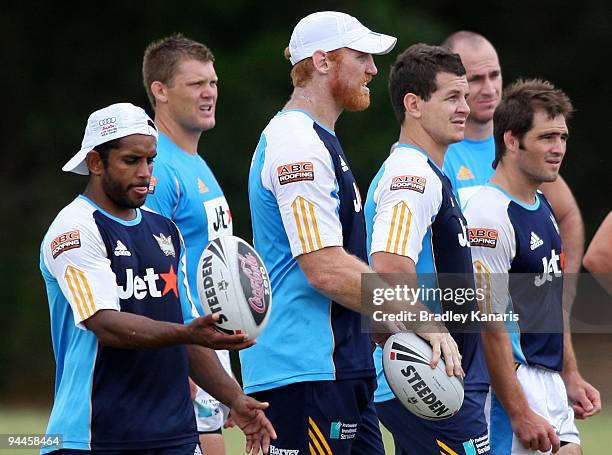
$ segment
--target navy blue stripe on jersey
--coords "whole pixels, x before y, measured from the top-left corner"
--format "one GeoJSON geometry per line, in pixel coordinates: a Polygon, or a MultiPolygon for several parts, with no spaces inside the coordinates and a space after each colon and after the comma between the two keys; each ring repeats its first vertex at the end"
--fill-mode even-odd
{"type": "MultiPolygon", "coordinates": [[[[313,121],[313,128],[329,152],[334,168],[335,175],[338,186],[337,195],[340,201],[338,215],[342,226],[343,246],[347,252],[367,262],[365,221],[360,194],[354,177],[348,165],[348,161],[336,136],[313,121]]],[[[332,302],[331,309],[331,322],[335,345],[333,355],[337,380],[356,378],[373,377],[375,373],[371,353],[371,343],[369,335],[363,331],[360,314],[341,305],[336,302],[332,302]]]]}
{"type": "MultiPolygon", "coordinates": [[[[438,277],[438,286],[444,289],[448,288],[457,289],[462,288],[466,289],[475,287],[473,272],[472,259],[467,231],[467,222],[457,202],[449,179],[443,174],[435,163],[428,159],[429,165],[439,178],[442,184],[442,202],[439,210],[431,226],[431,242],[433,250],[434,267],[438,277]]],[[[466,390],[482,390],[487,388],[489,383],[488,372],[481,345],[482,341],[477,325],[471,324],[467,326],[459,323],[455,326],[451,323],[446,323],[448,328],[457,343],[462,356],[462,367],[466,373],[465,384],[466,390]]],[[[442,310],[457,313],[467,313],[477,309],[475,301],[471,305],[467,302],[462,305],[443,306],[442,310]]],[[[418,266],[417,272],[422,273],[418,266]]]]}
{"type": "MultiPolygon", "coordinates": [[[[188,361],[185,345],[154,349],[123,349],[99,346],[93,376],[91,428],[92,449],[137,449],[178,445],[198,441],[187,379],[188,375],[188,361]]],[[[178,291],[179,259],[181,248],[179,234],[173,223],[160,215],[141,210],[142,218],[138,224],[131,225],[111,219],[97,210],[93,216],[107,250],[112,269],[117,278],[121,311],[147,317],[156,320],[183,324],[183,317],[178,291]]]]}
{"type": "Polygon", "coordinates": [[[563,324],[562,301],[563,288],[561,239],[556,226],[553,213],[548,202],[542,194],[537,194],[538,202],[530,208],[511,200],[507,208],[509,220],[514,228],[516,245],[516,254],[511,264],[509,285],[513,311],[519,315],[520,345],[527,364],[540,366],[561,372],[563,361],[563,324]]]}

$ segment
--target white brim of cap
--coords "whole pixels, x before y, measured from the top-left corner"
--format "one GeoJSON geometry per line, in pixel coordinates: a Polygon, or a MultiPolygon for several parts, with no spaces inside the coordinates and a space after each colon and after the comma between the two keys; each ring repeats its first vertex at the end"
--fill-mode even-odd
{"type": "Polygon", "coordinates": [[[354,41],[346,45],[345,47],[362,52],[375,55],[380,55],[389,53],[394,47],[397,41],[396,37],[391,36],[374,32],[369,32],[369,33],[354,41]]]}
{"type": "Polygon", "coordinates": [[[81,149],[62,167],[62,171],[69,172],[73,172],[82,175],[88,175],[89,171],[85,160],[87,155],[92,149],[81,149]]]}

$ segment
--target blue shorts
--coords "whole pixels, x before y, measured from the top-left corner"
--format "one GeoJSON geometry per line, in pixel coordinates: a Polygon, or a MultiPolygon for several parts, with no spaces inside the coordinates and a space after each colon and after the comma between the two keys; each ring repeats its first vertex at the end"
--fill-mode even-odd
{"type": "Polygon", "coordinates": [[[448,419],[437,421],[426,420],[418,417],[410,412],[396,399],[376,403],[376,409],[380,420],[393,436],[397,455],[479,455],[490,454],[489,439],[484,409],[487,392],[466,392],[463,405],[458,414],[448,419]]]}
{"type": "Polygon", "coordinates": [[[349,455],[384,455],[385,453],[378,421],[372,399],[375,386],[375,378],[354,380],[301,382],[269,390],[253,393],[253,397],[260,401],[270,402],[270,407],[264,412],[275,428],[278,438],[271,442],[270,455],[284,454],[349,455]]]}
{"type": "Polygon", "coordinates": [[[133,450],[99,450],[89,451],[73,449],[62,449],[51,452],[47,455],[88,455],[92,454],[99,455],[202,455],[203,453],[198,443],[191,443],[189,444],[160,448],[133,450]]]}

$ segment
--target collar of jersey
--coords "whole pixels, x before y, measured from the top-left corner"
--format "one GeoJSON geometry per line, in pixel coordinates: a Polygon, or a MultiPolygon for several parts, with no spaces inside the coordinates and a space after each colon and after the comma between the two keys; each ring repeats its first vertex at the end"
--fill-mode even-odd
{"type": "Polygon", "coordinates": [[[462,142],[470,143],[476,145],[482,145],[487,144],[490,142],[494,141],[494,136],[492,135],[484,139],[478,140],[468,138],[464,138],[462,142]]]}
{"type": "Polygon", "coordinates": [[[174,149],[182,153],[178,156],[182,157],[186,156],[189,159],[197,158],[199,156],[198,153],[192,154],[184,150],[178,146],[167,136],[164,133],[160,132],[158,134],[158,152],[160,148],[160,144],[162,143],[164,144],[163,148],[165,149],[167,148],[174,149]]]}
{"type": "Polygon", "coordinates": [[[532,204],[527,204],[520,201],[511,196],[509,193],[499,186],[491,182],[487,182],[484,186],[488,186],[493,188],[497,190],[503,194],[512,201],[519,205],[525,209],[531,211],[536,211],[540,206],[540,199],[537,192],[536,193],[535,202],[532,204]]]}
{"type": "Polygon", "coordinates": [[[299,112],[304,114],[307,116],[315,123],[326,131],[333,135],[334,137],[336,136],[334,131],[323,125],[309,113],[307,111],[300,109],[288,109],[286,110],[280,111],[276,114],[278,115],[282,115],[289,112],[299,112]]]}
{"type": "Polygon", "coordinates": [[[139,208],[136,208],[136,217],[132,220],[124,220],[114,216],[107,212],[101,208],[90,199],[85,196],[81,194],[78,197],[84,200],[105,216],[119,223],[127,226],[131,226],[139,224],[142,218],[141,212],[139,208]]]}
{"type": "Polygon", "coordinates": [[[411,149],[418,152],[425,157],[426,160],[430,162],[439,170],[441,174],[445,175],[445,172],[421,149],[417,146],[410,144],[401,143],[397,142],[393,147],[394,151],[397,148],[406,148],[411,149]]]}

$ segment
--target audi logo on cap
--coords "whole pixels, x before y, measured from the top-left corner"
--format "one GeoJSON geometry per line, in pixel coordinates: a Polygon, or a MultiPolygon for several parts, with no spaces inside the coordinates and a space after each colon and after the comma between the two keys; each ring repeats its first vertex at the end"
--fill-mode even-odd
{"type": "Polygon", "coordinates": [[[106,118],[99,121],[99,125],[102,126],[117,122],[116,121],[116,117],[109,117],[111,118],[106,118]]]}

